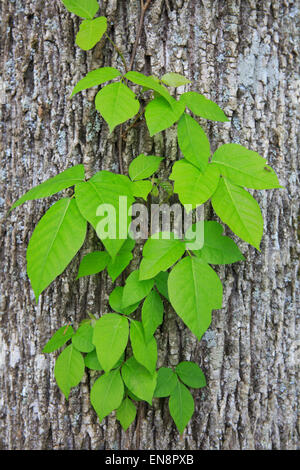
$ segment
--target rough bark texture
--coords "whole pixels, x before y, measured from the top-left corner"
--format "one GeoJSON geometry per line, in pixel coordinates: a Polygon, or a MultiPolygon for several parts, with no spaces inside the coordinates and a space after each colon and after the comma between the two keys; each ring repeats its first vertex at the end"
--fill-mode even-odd
{"type": "MultiPolygon", "coordinates": [[[[141,405],[138,419],[125,434],[112,415],[100,424],[89,402],[89,390],[95,374],[86,374],[82,384],[73,390],[67,403],[56,386],[53,374],[54,355],[42,355],[41,350],[54,331],[70,319],[75,325],[90,312],[97,314],[105,311],[112,284],[106,276],[94,276],[74,282],[81,254],[59,279],[48,288],[37,306],[26,273],[26,248],[34,226],[55,197],[37,202],[29,202],[5,217],[9,205],[28,189],[74,164],[84,163],[89,176],[100,169],[118,170],[118,131],[109,136],[107,126],[94,109],[95,88],[68,100],[72,87],[87,71],[103,65],[121,66],[121,62],[108,41],[104,41],[91,52],[85,53],[73,44],[80,20],[67,12],[59,0],[9,0],[1,2],[1,144],[1,262],[1,394],[0,446],[5,449],[296,449],[299,444],[297,377],[299,361],[299,329],[297,334],[297,271],[299,263],[299,242],[297,238],[298,211],[297,134],[299,127],[297,75],[299,64],[299,0],[152,0],[147,12],[134,69],[158,75],[170,71],[181,72],[193,81],[191,88],[216,101],[231,119],[229,124],[202,122],[209,135],[213,150],[222,143],[237,142],[257,151],[274,167],[285,189],[256,192],[265,220],[264,234],[260,253],[245,243],[238,242],[247,260],[218,270],[224,285],[224,309],[214,312],[211,326],[199,344],[172,311],[167,311],[165,324],[157,335],[160,346],[159,365],[175,365],[184,358],[200,363],[206,373],[208,386],[194,393],[196,405],[194,417],[181,438],[176,430],[168,413],[167,401],[155,399],[152,407],[141,405]]],[[[140,9],[140,1],[102,0],[100,11],[109,18],[109,33],[129,61],[136,34],[140,9]]],[[[166,171],[179,155],[174,129],[150,138],[143,124],[130,130],[124,143],[122,156],[125,170],[132,158],[142,152],[166,156],[166,171]]],[[[98,245],[91,230],[83,254],[98,245]]]]}

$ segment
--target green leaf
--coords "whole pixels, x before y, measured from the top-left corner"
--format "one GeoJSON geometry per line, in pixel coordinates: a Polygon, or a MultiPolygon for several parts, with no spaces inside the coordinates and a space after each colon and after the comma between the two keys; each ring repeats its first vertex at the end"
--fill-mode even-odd
{"type": "Polygon", "coordinates": [[[177,385],[172,392],[169,401],[169,410],[178,430],[182,434],[185,428],[192,416],[194,412],[194,401],[193,397],[187,388],[183,384],[178,381],[177,385]]]}
{"type": "Polygon", "coordinates": [[[140,265],[140,280],[144,280],[153,278],[161,271],[165,271],[175,263],[180,258],[181,258],[185,251],[185,245],[182,240],[175,239],[172,233],[170,233],[171,239],[161,239],[153,238],[158,234],[156,234],[151,238],[146,241],[143,250],[143,258],[140,265]]]}
{"type": "Polygon", "coordinates": [[[85,175],[84,172],[84,165],[76,165],[49,179],[25,193],[25,194],[14,203],[10,209],[11,210],[29,200],[33,200],[50,196],[62,190],[70,187],[84,180],[85,175]]]}
{"type": "Polygon", "coordinates": [[[66,342],[70,340],[74,334],[74,331],[71,325],[65,325],[58,330],[57,330],[48,342],[47,342],[42,351],[44,353],[49,353],[53,352],[63,346],[66,342]]]}
{"type": "Polygon", "coordinates": [[[143,198],[146,202],[147,200],[148,194],[150,193],[152,189],[152,185],[151,181],[145,180],[141,180],[143,181],[137,181],[133,182],[133,195],[136,197],[143,198]]]}
{"type": "Polygon", "coordinates": [[[151,405],[154,391],[156,386],[157,375],[156,371],[152,376],[145,367],[138,363],[134,357],[130,357],[125,363],[122,367],[122,376],[125,383],[129,390],[135,395],[139,398],[146,401],[151,405]]]}
{"type": "Polygon", "coordinates": [[[109,303],[112,309],[117,312],[125,315],[129,315],[133,312],[138,308],[140,302],[138,302],[125,308],[122,307],[123,292],[124,288],[124,287],[117,286],[111,293],[109,297],[109,303]]]}
{"type": "Polygon", "coordinates": [[[117,254],[127,239],[130,220],[129,216],[127,216],[129,207],[134,201],[132,194],[132,184],[128,177],[104,171],[100,171],[92,177],[89,181],[75,185],[75,191],[76,199],[80,212],[88,220],[97,232],[98,223],[104,218],[97,212],[102,204],[107,204],[113,212],[114,217],[110,219],[112,228],[116,231],[115,238],[107,236],[101,239],[106,249],[114,261],[117,254]],[[119,196],[125,196],[128,198],[124,202],[124,207],[120,206],[119,196]],[[124,214],[123,229],[120,220],[122,214],[124,214]],[[126,233],[121,236],[125,238],[120,237],[120,229],[126,233]]]}
{"type": "Polygon", "coordinates": [[[136,360],[141,364],[152,374],[155,372],[157,359],[157,345],[154,337],[152,336],[147,342],[144,335],[143,326],[141,322],[132,320],[130,326],[130,337],[133,354],[136,360]]]}
{"type": "Polygon", "coordinates": [[[158,197],[159,195],[159,191],[157,186],[155,185],[154,184],[151,191],[151,195],[155,196],[153,197],[158,197]]]}
{"type": "Polygon", "coordinates": [[[80,17],[92,19],[98,11],[99,7],[97,0],[62,0],[63,3],[68,10],[69,11],[75,14],[80,17]]]}
{"type": "Polygon", "coordinates": [[[145,117],[148,129],[151,137],[157,133],[170,127],[180,118],[184,111],[184,105],[180,102],[178,102],[174,99],[172,99],[172,105],[162,97],[159,96],[150,101],[146,107],[145,112],[145,117]]]}
{"type": "Polygon", "coordinates": [[[136,415],[136,408],[132,401],[129,398],[125,398],[122,403],[120,407],[118,409],[116,414],[116,418],[119,420],[124,431],[126,431],[135,419],[136,415]]]}
{"type": "Polygon", "coordinates": [[[193,257],[185,257],[174,267],[169,275],[168,286],[170,301],[177,314],[195,335],[199,340],[208,328],[211,322],[211,309],[222,309],[222,285],[220,280],[216,273],[210,266],[203,263],[200,259],[193,257]]]}
{"type": "Polygon", "coordinates": [[[169,72],[171,73],[166,73],[166,74],[162,76],[161,81],[168,86],[174,87],[178,87],[192,82],[180,74],[173,72],[169,72]]]}
{"type": "Polygon", "coordinates": [[[121,377],[119,369],[117,369],[106,373],[96,380],[91,390],[90,398],[92,405],[96,412],[99,418],[100,422],[115,409],[119,408],[124,396],[124,386],[123,381],[121,377]]]}
{"type": "Polygon", "coordinates": [[[110,313],[101,317],[95,324],[94,328],[93,343],[96,347],[97,354],[99,361],[103,367],[106,373],[114,366],[124,351],[127,345],[129,333],[128,321],[126,318],[114,313],[110,313]]]}
{"type": "Polygon", "coordinates": [[[126,392],[128,393],[128,397],[129,397],[133,400],[139,402],[144,400],[139,398],[135,395],[126,387],[126,392]]]}
{"type": "Polygon", "coordinates": [[[148,295],[145,300],[143,304],[142,311],[142,321],[144,333],[145,340],[146,342],[150,341],[152,337],[158,326],[162,324],[163,320],[163,313],[164,309],[162,300],[161,300],[160,296],[156,290],[152,290],[148,295]]]}
{"type": "Polygon", "coordinates": [[[75,348],[81,352],[88,353],[94,350],[94,346],[92,342],[93,334],[93,328],[90,323],[83,323],[78,329],[75,334],[72,338],[72,343],[75,347],[75,348]]]}
{"type": "Polygon", "coordinates": [[[121,73],[116,69],[112,67],[104,67],[91,71],[82,79],[78,82],[74,88],[70,97],[71,98],[76,94],[81,91],[92,87],[100,85],[117,77],[121,76],[121,73]]]}
{"type": "MultiPolygon", "coordinates": [[[[203,173],[194,166],[183,159],[176,162],[173,166],[172,172],[169,179],[174,180],[174,192],[178,194],[180,202],[185,205],[190,205],[193,209],[207,201],[214,193],[218,185],[220,177],[218,168],[215,165],[209,164],[205,172],[203,173]]],[[[186,207],[187,212],[189,212],[188,207],[186,207]]]]}
{"type": "Polygon", "coordinates": [[[156,388],[154,393],[154,397],[166,397],[170,395],[173,391],[176,386],[177,386],[178,380],[175,373],[170,368],[162,367],[158,370],[157,377],[157,383],[156,388]]]}
{"type": "Polygon", "coordinates": [[[143,154],[138,155],[131,163],[129,167],[129,175],[132,181],[141,180],[149,177],[155,173],[158,169],[163,158],[157,156],[151,155],[147,156],[143,154]]]}
{"type": "Polygon", "coordinates": [[[230,264],[240,260],[244,260],[244,257],[235,243],[231,238],[222,235],[224,230],[221,224],[215,221],[204,221],[204,244],[202,250],[193,250],[193,253],[203,261],[210,264],[230,264]]]}
{"type": "Polygon", "coordinates": [[[169,93],[167,89],[151,76],[146,76],[143,74],[139,72],[133,71],[131,71],[126,73],[125,77],[129,80],[134,83],[155,91],[160,95],[167,101],[172,105],[172,104],[174,100],[169,93]]]}
{"type": "Polygon", "coordinates": [[[256,152],[249,150],[241,145],[237,144],[225,144],[218,148],[211,159],[213,163],[217,164],[221,174],[233,182],[234,184],[255,189],[264,189],[279,188],[281,187],[278,181],[278,179],[273,169],[267,165],[266,160],[263,158],[256,152]]]}
{"type": "Polygon", "coordinates": [[[154,279],[156,288],[157,288],[160,293],[161,294],[168,300],[169,300],[168,289],[168,281],[169,273],[167,272],[160,272],[160,273],[156,275],[154,279]]]}
{"type": "Polygon", "coordinates": [[[107,29],[107,19],[104,17],[98,17],[92,20],[88,19],[84,20],[80,25],[79,33],[77,33],[75,43],[82,49],[86,51],[92,49],[100,40],[107,29]]]}
{"type": "Polygon", "coordinates": [[[78,210],[77,205],[74,199],[65,198],[60,200],[53,205],[40,220],[33,233],[28,245],[27,254],[27,272],[37,301],[40,294],[56,277],[62,273],[83,244],[86,233],[86,222],[78,210]]]}
{"type": "Polygon", "coordinates": [[[128,277],[125,284],[123,292],[122,304],[122,308],[125,308],[138,302],[148,295],[152,288],[154,284],[154,279],[146,280],[139,280],[139,271],[135,269],[128,277]]]}
{"type": "Polygon", "coordinates": [[[263,218],[258,204],[254,198],[246,191],[242,188],[231,183],[230,181],[223,177],[221,178],[217,189],[211,199],[212,205],[216,213],[224,223],[225,223],[229,226],[231,230],[243,240],[249,243],[259,250],[260,243],[263,231],[263,218]]]}
{"type": "Polygon", "coordinates": [[[55,364],[54,373],[57,384],[67,399],[68,399],[71,388],[77,386],[82,379],[84,372],[84,360],[82,354],[72,345],[67,346],[58,357],[55,364]]]}
{"type": "Polygon", "coordinates": [[[125,269],[129,264],[133,257],[131,252],[133,249],[135,244],[135,240],[128,238],[124,243],[119,251],[116,256],[114,260],[112,258],[109,262],[107,268],[108,273],[114,283],[117,278],[125,269]]]}
{"type": "Polygon", "coordinates": [[[200,368],[196,363],[187,361],[183,361],[177,365],[175,370],[179,377],[184,383],[190,387],[195,388],[201,388],[206,386],[206,380],[204,374],[200,368]]]}
{"type": "Polygon", "coordinates": [[[109,126],[110,132],[112,132],[116,126],[128,120],[136,115],[140,108],[140,104],[135,95],[128,87],[121,82],[117,82],[105,86],[96,94],[95,103],[96,108],[101,114],[109,126]]]}
{"type": "Polygon", "coordinates": [[[96,349],[94,349],[86,355],[84,359],[85,365],[87,367],[92,370],[102,371],[103,369],[103,368],[98,359],[96,349]]]}
{"type": "Polygon", "coordinates": [[[186,160],[187,160],[198,168],[203,172],[206,170],[210,156],[210,146],[209,141],[202,127],[190,116],[184,113],[181,117],[178,123],[177,134],[178,132],[178,144],[186,160]]]}
{"type": "Polygon", "coordinates": [[[181,95],[180,100],[196,115],[209,120],[224,122],[228,122],[230,120],[226,116],[222,110],[217,104],[210,100],[205,98],[204,96],[196,92],[186,92],[181,95]]]}
{"type": "Polygon", "coordinates": [[[81,261],[76,279],[78,279],[81,277],[98,273],[104,270],[108,263],[110,258],[107,252],[103,251],[95,251],[84,256],[84,257],[81,261]]]}

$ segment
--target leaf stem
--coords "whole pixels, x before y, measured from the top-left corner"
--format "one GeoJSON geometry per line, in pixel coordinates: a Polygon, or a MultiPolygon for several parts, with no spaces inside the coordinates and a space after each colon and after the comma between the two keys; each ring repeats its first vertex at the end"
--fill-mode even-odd
{"type": "Polygon", "coordinates": [[[108,35],[109,34],[105,33],[106,38],[108,39],[113,46],[117,53],[120,57],[123,63],[125,70],[126,74],[128,71],[128,69],[126,61],[123,54],[116,44],[113,41],[108,35]]]}

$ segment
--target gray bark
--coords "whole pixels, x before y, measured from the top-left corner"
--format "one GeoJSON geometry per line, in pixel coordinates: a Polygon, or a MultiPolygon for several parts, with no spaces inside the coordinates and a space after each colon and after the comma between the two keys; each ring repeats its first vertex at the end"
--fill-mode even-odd
{"type": "MultiPolygon", "coordinates": [[[[73,44],[80,20],[67,12],[59,0],[48,2],[37,0],[1,1],[1,69],[0,88],[1,110],[1,271],[0,275],[1,293],[1,394],[0,448],[7,449],[295,449],[299,446],[298,398],[299,358],[299,322],[297,327],[299,246],[298,163],[297,158],[299,122],[297,107],[299,100],[299,0],[201,0],[153,0],[147,12],[135,63],[135,69],[160,76],[168,70],[182,73],[193,81],[191,88],[216,101],[230,117],[230,124],[203,122],[213,150],[222,143],[235,142],[259,152],[275,170],[284,189],[254,192],[262,210],[265,222],[261,253],[239,241],[246,260],[218,270],[224,286],[224,309],[213,312],[213,323],[199,344],[171,310],[167,310],[164,325],[157,335],[160,348],[159,365],[175,365],[181,360],[194,360],[202,366],[207,378],[207,388],[193,392],[197,409],[181,439],[169,415],[167,401],[155,399],[152,407],[140,405],[138,421],[124,434],[113,414],[100,424],[89,402],[89,388],[96,375],[86,374],[81,385],[72,391],[69,402],[64,399],[55,382],[53,372],[55,354],[43,355],[41,350],[54,331],[70,320],[76,325],[91,312],[97,315],[105,311],[112,284],[105,274],[75,281],[80,254],[60,278],[47,289],[36,306],[26,273],[26,248],[34,226],[45,211],[57,198],[28,203],[6,216],[11,203],[33,186],[77,163],[84,163],[89,176],[100,169],[118,170],[118,131],[109,136],[107,126],[94,108],[95,89],[80,94],[71,100],[67,99],[75,83],[90,70],[105,65],[121,66],[121,62],[108,41],[104,41],[91,52],[85,53],[73,44]]],[[[109,20],[109,33],[129,61],[136,34],[140,1],[102,0],[100,10],[109,20]]],[[[151,140],[143,123],[129,131],[122,153],[125,170],[132,158],[142,152],[166,156],[166,172],[178,155],[175,130],[159,134],[151,140]]],[[[82,253],[90,251],[98,244],[91,230],[82,253]]]]}

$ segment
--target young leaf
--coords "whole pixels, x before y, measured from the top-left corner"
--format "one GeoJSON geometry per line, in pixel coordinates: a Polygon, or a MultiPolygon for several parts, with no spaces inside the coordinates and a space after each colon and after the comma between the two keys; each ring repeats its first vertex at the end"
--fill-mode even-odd
{"type": "Polygon", "coordinates": [[[173,391],[176,386],[177,386],[178,380],[175,373],[170,368],[162,367],[158,370],[157,377],[157,383],[156,388],[154,393],[154,397],[166,397],[170,395],[173,391]]]}
{"type": "Polygon", "coordinates": [[[148,295],[152,288],[154,284],[154,280],[150,279],[151,280],[139,280],[139,271],[135,269],[128,277],[125,284],[123,292],[122,304],[122,308],[125,308],[138,302],[148,295]]]}
{"type": "Polygon", "coordinates": [[[162,324],[163,320],[163,309],[164,311],[163,303],[160,296],[156,290],[152,290],[148,295],[145,300],[143,304],[142,311],[142,321],[145,339],[146,343],[151,340],[152,337],[158,326],[162,324]]]}
{"type": "Polygon", "coordinates": [[[58,357],[55,364],[54,373],[57,384],[67,399],[68,399],[71,388],[77,386],[82,379],[84,372],[84,360],[82,354],[72,345],[67,346],[58,357]]]}
{"type": "Polygon", "coordinates": [[[78,329],[75,334],[72,338],[72,343],[75,347],[75,348],[81,352],[88,353],[94,350],[94,346],[92,342],[93,334],[93,328],[90,323],[83,323],[78,329]]]}
{"type": "Polygon", "coordinates": [[[14,203],[10,209],[11,210],[29,200],[33,200],[50,196],[62,190],[70,187],[84,180],[85,175],[84,172],[84,166],[80,164],[81,165],[76,165],[49,179],[35,187],[30,190],[26,193],[14,203]]]}
{"type": "Polygon", "coordinates": [[[86,355],[84,359],[85,366],[92,370],[102,371],[103,369],[103,368],[98,359],[96,350],[94,349],[86,355]]]}
{"type": "Polygon", "coordinates": [[[95,100],[95,104],[96,108],[101,114],[109,126],[110,132],[112,132],[116,126],[132,118],[139,111],[140,105],[139,101],[136,99],[136,95],[125,85],[121,81],[104,86],[97,94],[95,100]]]}
{"type": "Polygon", "coordinates": [[[136,303],[125,308],[122,307],[122,303],[123,293],[124,287],[118,286],[111,292],[111,293],[109,297],[109,303],[112,309],[116,312],[121,313],[125,315],[129,315],[137,309],[139,305],[139,302],[136,303]]]}
{"type": "Polygon", "coordinates": [[[144,334],[142,323],[138,321],[131,321],[130,330],[130,337],[133,354],[136,360],[141,364],[152,374],[155,372],[156,365],[157,359],[157,345],[154,337],[152,336],[150,340],[146,341],[144,334]]]}
{"type": "Polygon", "coordinates": [[[40,220],[33,233],[28,245],[27,254],[27,272],[37,301],[40,294],[56,277],[62,273],[80,248],[84,241],[86,233],[86,222],[78,210],[77,205],[74,199],[65,198],[60,200],[53,205],[40,220]]]}
{"type": "Polygon", "coordinates": [[[129,175],[132,181],[141,180],[149,177],[155,173],[158,169],[163,158],[161,157],[151,155],[147,156],[143,154],[138,155],[131,163],[129,167],[129,175]]]}
{"type": "Polygon", "coordinates": [[[128,398],[125,398],[122,403],[120,407],[117,410],[116,414],[116,418],[119,420],[122,427],[124,431],[126,431],[135,419],[136,415],[136,408],[132,401],[128,398]]]}
{"type": "Polygon", "coordinates": [[[78,279],[81,277],[98,273],[104,270],[108,263],[110,258],[107,252],[103,251],[95,251],[84,256],[84,257],[81,261],[76,279],[78,279]]]}
{"type": "Polygon", "coordinates": [[[117,369],[106,373],[96,380],[92,387],[90,397],[92,405],[96,412],[99,418],[100,422],[108,415],[114,410],[119,407],[123,399],[124,393],[124,386],[123,381],[121,377],[119,369],[117,369]]]}
{"type": "Polygon", "coordinates": [[[63,346],[66,342],[70,340],[74,334],[74,331],[71,325],[65,325],[58,330],[57,330],[48,342],[47,342],[42,351],[44,353],[49,353],[53,352],[63,346]]]}
{"type": "Polygon", "coordinates": [[[147,198],[152,189],[152,185],[151,181],[147,180],[140,180],[142,181],[137,181],[133,182],[133,195],[136,197],[143,198],[146,202],[147,200],[147,198]]]}
{"type": "Polygon", "coordinates": [[[221,224],[215,221],[204,221],[204,244],[202,249],[194,251],[192,252],[203,261],[210,264],[230,264],[240,260],[244,260],[244,257],[235,243],[231,238],[222,235],[224,229],[221,224]]]}
{"type": "Polygon", "coordinates": [[[100,85],[117,77],[121,76],[121,73],[116,69],[112,67],[104,67],[88,72],[86,76],[78,82],[74,88],[70,97],[71,98],[76,94],[81,91],[92,87],[100,85]]]}
{"type": "MultiPolygon", "coordinates": [[[[102,238],[102,242],[114,261],[117,254],[127,239],[119,237],[121,228],[120,221],[120,207],[124,216],[124,235],[126,238],[130,221],[128,214],[128,209],[134,200],[131,188],[132,184],[128,178],[122,175],[119,175],[105,171],[101,171],[93,176],[89,181],[76,185],[75,190],[76,200],[80,211],[85,218],[89,221],[96,231],[99,222],[103,219],[103,215],[98,215],[99,207],[108,207],[113,211],[113,215],[110,219],[112,227],[115,231],[115,237],[110,237],[102,238]],[[126,196],[123,209],[120,203],[120,196],[126,196]]],[[[111,216],[110,211],[107,215],[111,216]]]]}
{"type": "Polygon", "coordinates": [[[279,181],[273,169],[267,165],[266,160],[263,158],[256,152],[249,150],[241,145],[237,144],[225,144],[218,148],[211,159],[213,163],[217,164],[221,174],[237,185],[244,186],[248,188],[259,189],[281,188],[279,181]]]}
{"type": "Polygon", "coordinates": [[[185,112],[181,117],[178,123],[177,134],[178,132],[178,144],[186,160],[187,160],[198,168],[203,172],[206,170],[210,156],[210,146],[209,141],[204,131],[197,121],[187,114],[185,112]]]}
{"type": "Polygon", "coordinates": [[[139,398],[146,401],[151,405],[154,391],[156,386],[157,375],[156,372],[152,375],[148,372],[148,370],[136,361],[134,357],[130,357],[125,363],[122,367],[122,376],[125,384],[131,392],[139,398]]]}
{"type": "Polygon", "coordinates": [[[175,101],[174,100],[169,93],[167,89],[151,76],[146,76],[143,74],[139,72],[134,71],[130,71],[126,73],[125,77],[129,80],[134,83],[153,90],[163,97],[164,99],[171,104],[175,101]]]}
{"type": "Polygon", "coordinates": [[[86,51],[92,49],[100,40],[107,29],[107,21],[106,17],[99,17],[91,20],[89,19],[84,20],[80,25],[80,29],[76,36],[76,44],[82,49],[86,51]]]}
{"type": "Polygon", "coordinates": [[[170,127],[178,120],[183,113],[185,108],[183,104],[179,102],[172,98],[172,105],[162,97],[158,96],[148,103],[145,110],[145,117],[148,129],[151,137],[157,133],[170,127]]]}
{"type": "Polygon", "coordinates": [[[195,388],[201,388],[206,386],[206,380],[204,374],[200,368],[196,363],[187,361],[183,361],[177,365],[175,370],[179,377],[184,383],[190,387],[195,388]]]}
{"type": "Polygon", "coordinates": [[[97,354],[99,361],[103,367],[106,373],[114,366],[124,351],[128,341],[129,331],[128,320],[120,315],[114,313],[110,313],[101,317],[95,324],[94,328],[93,343],[96,347],[97,354]]]}
{"type": "Polygon", "coordinates": [[[222,285],[220,279],[211,267],[203,263],[200,259],[193,257],[185,257],[173,268],[169,276],[168,283],[168,290],[171,303],[176,312],[184,322],[199,340],[208,328],[211,322],[211,309],[222,309],[222,285]]]}
{"type": "Polygon", "coordinates": [[[196,92],[186,92],[181,95],[180,100],[196,115],[210,120],[223,122],[227,122],[230,120],[226,116],[222,110],[217,104],[212,101],[207,99],[202,95],[196,92]]]}
{"type": "Polygon", "coordinates": [[[161,294],[168,300],[169,300],[168,289],[168,281],[169,273],[167,272],[160,272],[160,273],[156,275],[154,279],[155,283],[155,285],[160,294],[161,294]]]}
{"type": "Polygon", "coordinates": [[[165,271],[175,263],[180,258],[181,258],[185,251],[185,245],[182,240],[176,239],[173,236],[169,239],[163,239],[151,238],[146,241],[143,250],[143,258],[140,265],[140,280],[150,279],[156,276],[161,271],[165,271]]]}
{"type": "Polygon", "coordinates": [[[168,86],[174,87],[178,87],[192,82],[183,76],[179,74],[174,72],[169,72],[171,73],[166,73],[161,79],[162,82],[168,86]]]}
{"type": "Polygon", "coordinates": [[[62,0],[63,3],[68,10],[69,11],[75,14],[80,17],[85,18],[92,19],[98,11],[99,7],[97,0],[62,0]]]}
{"type": "Polygon", "coordinates": [[[231,183],[230,181],[223,177],[221,178],[217,189],[211,199],[212,205],[216,213],[221,219],[225,223],[229,226],[231,230],[243,240],[249,243],[259,250],[260,243],[263,231],[263,218],[258,204],[254,198],[246,191],[242,188],[231,183]]]}
{"type": "Polygon", "coordinates": [[[194,412],[194,401],[193,397],[187,388],[183,384],[178,381],[176,386],[173,390],[170,397],[169,402],[169,410],[178,430],[182,434],[185,428],[192,416],[194,412]]]}
{"type": "Polygon", "coordinates": [[[194,208],[206,202],[214,193],[218,185],[220,177],[218,168],[210,163],[204,173],[200,172],[196,167],[184,160],[178,160],[173,166],[172,172],[169,179],[174,180],[174,192],[177,193],[181,203],[185,205],[190,205],[194,208]]]}

